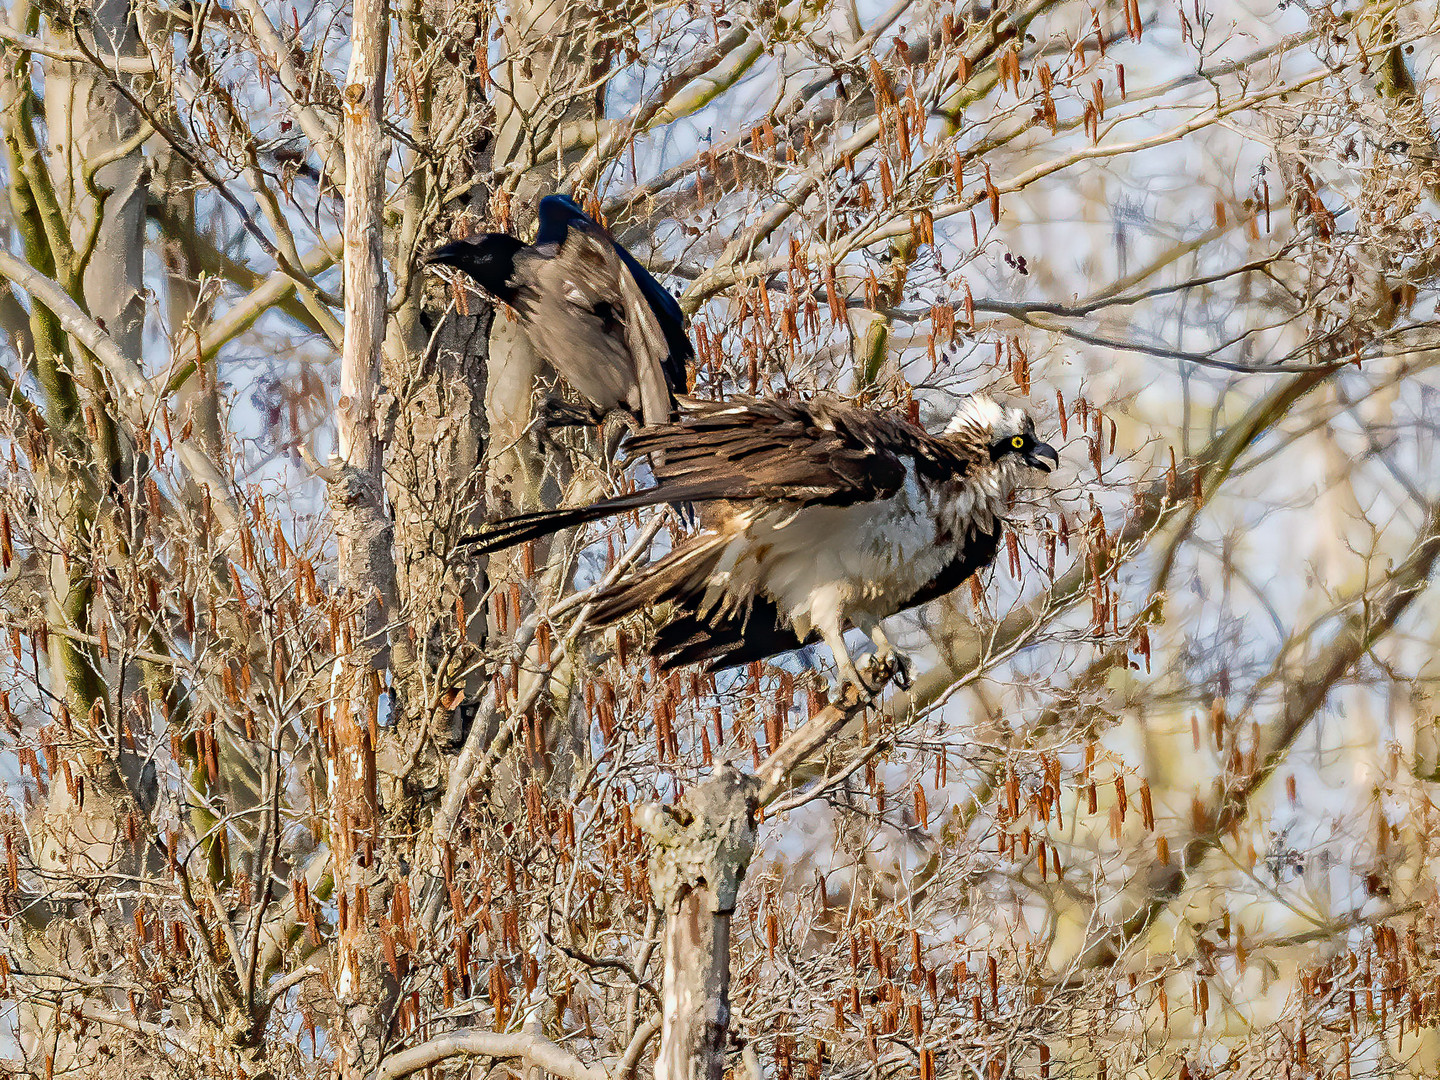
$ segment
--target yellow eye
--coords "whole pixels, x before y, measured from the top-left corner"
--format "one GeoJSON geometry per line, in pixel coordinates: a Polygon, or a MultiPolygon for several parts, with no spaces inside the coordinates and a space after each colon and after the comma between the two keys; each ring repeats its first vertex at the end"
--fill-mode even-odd
{"type": "Polygon", "coordinates": [[[1010,441],[1012,447],[1017,450],[1023,449],[1025,445],[1025,440],[1023,436],[1018,435],[1013,437],[1010,441]]]}

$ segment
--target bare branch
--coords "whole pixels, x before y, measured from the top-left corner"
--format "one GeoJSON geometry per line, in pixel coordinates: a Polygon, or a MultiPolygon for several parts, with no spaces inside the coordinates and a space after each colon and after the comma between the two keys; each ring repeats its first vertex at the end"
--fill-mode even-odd
{"type": "Polygon", "coordinates": [[[588,1065],[558,1045],[538,1035],[530,1033],[505,1034],[486,1031],[465,1031],[438,1037],[386,1058],[374,1075],[374,1080],[395,1080],[458,1057],[485,1057],[502,1060],[518,1058],[530,1065],[567,1080],[609,1080],[608,1074],[601,1067],[588,1065]]]}

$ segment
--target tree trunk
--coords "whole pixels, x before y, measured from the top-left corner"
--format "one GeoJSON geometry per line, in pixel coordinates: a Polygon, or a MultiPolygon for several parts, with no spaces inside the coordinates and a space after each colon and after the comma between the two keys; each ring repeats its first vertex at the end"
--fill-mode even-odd
{"type": "Polygon", "coordinates": [[[395,985],[382,961],[378,920],[389,898],[377,850],[380,818],[375,759],[381,674],[388,664],[387,625],[395,611],[393,531],[385,512],[376,408],[387,299],[382,247],[386,143],[381,134],[388,35],[387,0],[364,0],[354,8],[351,58],[343,94],[345,181],[344,326],[338,444],[339,466],[329,480],[332,515],[337,533],[339,599],[357,608],[347,639],[338,643],[331,706],[334,746],[330,767],[330,846],[338,910],[336,988],[342,1012],[336,1038],[336,1069],[342,1078],[365,1076],[377,1066],[395,985]]]}
{"type": "MultiPolygon", "coordinates": [[[[490,306],[458,296],[420,265],[424,253],[453,234],[468,233],[486,216],[491,190],[480,184],[452,202],[442,199],[443,185],[452,178],[469,180],[487,170],[483,131],[474,138],[446,140],[441,157],[412,153],[407,160],[410,175],[393,259],[395,310],[386,343],[386,484],[394,521],[397,596],[415,643],[414,665],[392,671],[397,730],[382,763],[382,794],[398,812],[414,806],[443,783],[443,755],[458,742],[486,682],[479,656],[485,641],[483,558],[455,545],[459,537],[475,532],[483,519],[485,416],[490,306]],[[435,202],[451,207],[437,222],[435,202]]],[[[485,23],[472,21],[439,37],[419,4],[411,0],[398,8],[395,69],[424,70],[429,82],[415,98],[413,121],[417,144],[430,144],[438,131],[452,131],[482,109],[479,81],[465,60],[484,47],[485,23]],[[429,61],[439,41],[447,42],[444,63],[429,61]]]]}
{"type": "Polygon", "coordinates": [[[755,848],[758,779],[743,775],[727,764],[720,766],[710,778],[691,790],[674,809],[651,804],[642,808],[636,820],[653,842],[649,870],[652,893],[665,912],[663,1006],[660,1053],[655,1067],[655,1080],[722,1080],[730,1015],[728,992],[730,924],[741,883],[755,848]]]}
{"type": "MultiPolygon", "coordinates": [[[[88,260],[74,281],[75,265],[56,267],[63,284],[78,291],[88,311],[108,332],[125,356],[139,361],[144,317],[143,282],[145,176],[139,142],[140,120],[126,100],[104,77],[87,65],[47,61],[45,107],[51,166],[49,174],[72,247],[88,260]]],[[[120,823],[135,798],[144,794],[143,755],[116,748],[95,763],[82,799],[68,784],[55,784],[36,822],[34,856],[37,868],[62,880],[78,877],[119,887],[127,876],[141,872],[140,858],[122,835],[120,823]]],[[[22,1052],[44,1075],[65,1073],[89,1063],[95,1036],[81,1036],[66,1022],[65,986],[55,985],[54,1009],[39,1001],[28,1002],[20,1023],[22,1052]]],[[[57,904],[44,914],[53,921],[28,942],[52,967],[99,975],[105,972],[109,929],[80,910],[57,904]]],[[[93,651],[53,637],[50,668],[53,694],[81,716],[100,700],[100,661],[93,651]]],[[[56,556],[50,567],[51,620],[85,628],[95,619],[93,590],[81,565],[56,556]]],[[[105,55],[134,55],[137,41],[127,0],[98,0],[83,32],[88,47],[105,55]]],[[[106,545],[90,495],[69,468],[55,472],[57,505],[65,507],[73,552],[106,545]]],[[[96,477],[101,485],[128,468],[129,449],[119,445],[102,400],[104,382],[92,366],[85,400],[95,414],[97,442],[88,447],[92,462],[111,475],[96,477]]],[[[61,377],[71,382],[78,373],[67,370],[61,377]]]]}

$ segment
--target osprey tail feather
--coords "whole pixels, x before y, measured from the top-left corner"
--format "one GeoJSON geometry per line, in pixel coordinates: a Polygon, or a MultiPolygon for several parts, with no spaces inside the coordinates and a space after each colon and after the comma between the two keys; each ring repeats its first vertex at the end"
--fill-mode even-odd
{"type": "Polygon", "coordinates": [[[665,671],[703,661],[706,670],[713,671],[766,659],[777,654],[800,648],[815,636],[803,643],[781,617],[775,603],[762,595],[753,601],[747,614],[712,620],[690,614],[678,614],[657,631],[652,651],[661,658],[660,669],[665,671]]]}
{"type": "Polygon", "coordinates": [[[645,607],[665,603],[700,604],[726,547],[733,538],[719,533],[702,533],[657,561],[624,578],[599,594],[592,602],[590,621],[597,626],[611,623],[645,607]]]}
{"type": "Polygon", "coordinates": [[[591,620],[596,626],[611,623],[644,608],[669,603],[675,607],[667,621],[657,629],[650,650],[663,672],[700,661],[711,671],[767,658],[777,653],[801,647],[802,643],[782,618],[775,603],[764,595],[752,597],[747,610],[737,610],[727,604],[712,607],[710,593],[727,548],[736,538],[722,533],[706,533],[601,593],[592,604],[591,620]]]}
{"type": "Polygon", "coordinates": [[[482,526],[481,532],[461,538],[460,544],[475,545],[481,553],[494,552],[580,525],[604,519],[629,510],[668,503],[683,507],[687,502],[713,500],[716,495],[679,488],[668,490],[654,487],[604,500],[587,506],[540,511],[517,515],[482,526]]]}

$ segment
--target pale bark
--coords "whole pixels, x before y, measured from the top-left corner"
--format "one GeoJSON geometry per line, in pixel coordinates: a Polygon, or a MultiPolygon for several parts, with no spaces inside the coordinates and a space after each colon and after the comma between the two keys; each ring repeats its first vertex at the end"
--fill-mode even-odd
{"type": "Polygon", "coordinates": [[[386,290],[382,245],[386,143],[382,131],[388,27],[387,0],[367,0],[354,8],[351,53],[344,96],[345,214],[345,316],[338,431],[338,463],[328,481],[338,542],[338,581],[341,593],[357,609],[348,639],[339,643],[330,704],[336,744],[330,763],[330,855],[340,913],[336,957],[336,990],[342,1012],[336,1038],[337,1071],[342,1078],[365,1076],[377,1065],[394,986],[381,960],[377,921],[388,897],[378,853],[381,812],[377,789],[375,750],[380,675],[387,663],[386,622],[395,610],[392,529],[384,509],[380,442],[376,412],[385,324],[386,290]]]}
{"type": "Polygon", "coordinates": [[[789,778],[868,704],[847,684],[839,701],[825,708],[783,740],[751,777],[724,763],[706,780],[689,791],[674,809],[651,804],[642,807],[635,818],[651,842],[649,869],[652,894],[665,915],[661,1037],[655,1080],[723,1080],[730,1020],[730,927],[740,888],[754,851],[758,814],[780,794],[789,778]]]}
{"type": "Polygon", "coordinates": [[[533,1034],[508,1034],[485,1031],[459,1031],[433,1039],[390,1057],[377,1072],[375,1080],[397,1080],[456,1058],[477,1057],[508,1059],[517,1058],[563,1080],[608,1080],[604,1068],[586,1064],[559,1046],[533,1034]]]}
{"type": "Polygon", "coordinates": [[[729,964],[730,925],[740,886],[752,856],[756,839],[757,781],[724,764],[705,782],[690,790],[677,808],[642,807],[636,821],[650,838],[652,846],[649,870],[653,897],[665,913],[662,1022],[660,1051],[655,1068],[656,1080],[721,1080],[724,1074],[726,1045],[730,1019],[729,964]]]}
{"type": "MultiPolygon", "coordinates": [[[[107,330],[125,356],[139,358],[144,311],[142,268],[146,196],[143,154],[131,141],[142,133],[143,119],[105,75],[87,63],[54,63],[48,65],[45,96],[48,139],[57,194],[68,215],[71,242],[80,258],[90,253],[81,277],[90,314],[107,330]]],[[[93,21],[87,20],[86,44],[100,56],[136,54],[138,43],[129,0],[99,0],[91,6],[93,21]]]]}

